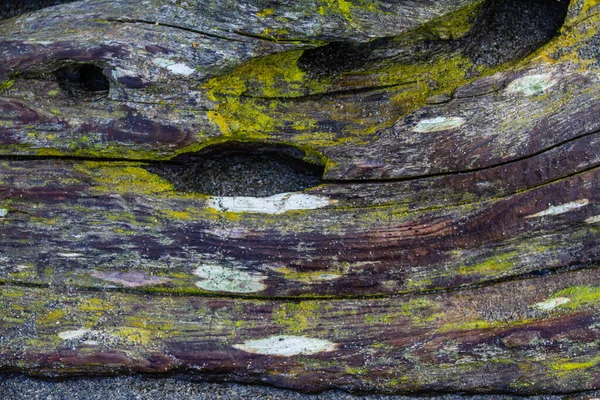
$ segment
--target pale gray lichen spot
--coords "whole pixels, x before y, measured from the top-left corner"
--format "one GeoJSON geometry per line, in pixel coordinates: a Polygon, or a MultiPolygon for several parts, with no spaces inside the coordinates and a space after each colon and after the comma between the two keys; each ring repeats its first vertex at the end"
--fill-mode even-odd
{"type": "Polygon", "coordinates": [[[570,302],[570,299],[565,297],[557,297],[544,301],[545,302],[536,303],[535,306],[537,308],[544,311],[548,311],[553,309],[559,306],[567,303],[570,302]]]}
{"type": "Polygon", "coordinates": [[[112,271],[108,272],[104,271],[93,271],[89,274],[96,278],[119,284],[126,287],[132,288],[144,286],[158,285],[166,283],[170,281],[168,278],[151,276],[142,271],[132,271],[126,272],[112,271]]]}
{"type": "Polygon", "coordinates": [[[262,291],[266,289],[266,285],[262,283],[267,277],[258,273],[254,273],[241,270],[234,267],[226,267],[215,264],[205,264],[196,268],[193,274],[203,279],[196,282],[196,286],[206,290],[237,293],[250,293],[262,291]]]}
{"type": "Polygon", "coordinates": [[[168,70],[176,74],[181,75],[187,76],[192,74],[196,71],[192,68],[191,68],[185,64],[181,63],[177,63],[167,67],[168,70]]]}
{"type": "Polygon", "coordinates": [[[526,218],[533,218],[551,215],[557,215],[569,212],[585,206],[589,204],[589,199],[581,199],[576,201],[563,204],[555,206],[551,206],[545,210],[535,214],[524,217],[526,218]]]}
{"type": "Polygon", "coordinates": [[[114,79],[118,79],[127,76],[136,76],[136,72],[131,70],[116,67],[112,72],[112,75],[114,79]]]}
{"type": "Polygon", "coordinates": [[[83,254],[79,253],[57,253],[56,255],[60,257],[67,258],[78,258],[83,256],[83,254]]]}
{"type": "Polygon", "coordinates": [[[532,96],[537,94],[541,94],[556,84],[557,82],[550,73],[545,74],[539,74],[526,76],[516,79],[509,84],[505,90],[505,93],[510,94],[520,94],[526,96],[532,96]]]}
{"type": "Polygon", "coordinates": [[[74,330],[58,332],[58,334],[57,334],[61,339],[65,340],[69,340],[80,339],[82,338],[89,333],[93,332],[93,331],[85,329],[82,329],[78,330],[74,330]]]}
{"type": "Polygon", "coordinates": [[[308,210],[321,208],[335,203],[335,200],[322,196],[299,193],[282,193],[267,197],[254,197],[234,196],[230,197],[226,196],[222,197],[218,196],[212,197],[208,200],[208,206],[219,211],[275,214],[279,214],[295,210],[308,210]]]}
{"type": "Polygon", "coordinates": [[[598,215],[590,217],[585,220],[585,223],[590,224],[600,223],[600,215],[598,215]]]}
{"type": "Polygon", "coordinates": [[[283,335],[279,336],[272,336],[267,338],[247,341],[242,344],[237,344],[232,347],[247,352],[257,354],[285,356],[304,355],[309,355],[318,353],[335,351],[338,347],[338,344],[326,340],[306,337],[302,336],[296,336],[283,335]]]}
{"type": "Polygon", "coordinates": [[[8,213],[8,209],[0,208],[0,218],[1,218],[5,217],[8,213]]]}
{"type": "Polygon", "coordinates": [[[196,71],[194,69],[183,63],[179,63],[175,61],[167,59],[162,58],[158,58],[153,61],[158,66],[164,68],[175,74],[187,76],[192,74],[196,71]]]}
{"type": "Polygon", "coordinates": [[[458,128],[465,124],[465,119],[461,117],[436,117],[436,118],[421,120],[415,127],[413,131],[420,133],[429,133],[447,130],[454,129],[458,128]]]}

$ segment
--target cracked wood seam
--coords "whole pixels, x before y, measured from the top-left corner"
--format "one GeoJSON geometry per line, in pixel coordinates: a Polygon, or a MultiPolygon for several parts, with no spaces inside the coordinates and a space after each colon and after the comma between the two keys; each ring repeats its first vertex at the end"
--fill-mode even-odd
{"type": "Polygon", "coordinates": [[[546,42],[496,64],[479,60],[470,48],[485,43],[476,18],[494,1],[450,1],[363,5],[359,1],[309,1],[265,8],[260,2],[223,2],[196,7],[195,2],[76,2],[0,23],[0,261],[0,368],[50,377],[136,372],[183,373],[203,379],[267,384],[306,391],[338,389],[368,392],[468,392],[559,393],[598,389],[600,353],[599,206],[599,2],[572,0],[561,29],[546,42]],[[325,166],[325,183],[308,190],[262,198],[229,197],[177,192],[172,183],[143,168],[158,161],[230,141],[281,144],[301,149],[306,160],[325,166]],[[103,68],[111,90],[81,97],[65,92],[53,71],[87,63],[103,68]],[[344,66],[334,65],[320,50],[349,55],[344,66]]]}

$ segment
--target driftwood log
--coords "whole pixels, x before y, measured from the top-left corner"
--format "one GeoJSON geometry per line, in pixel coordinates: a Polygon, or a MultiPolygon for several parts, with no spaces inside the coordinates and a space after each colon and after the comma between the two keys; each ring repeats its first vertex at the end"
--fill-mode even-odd
{"type": "Polygon", "coordinates": [[[130,373],[179,373],[208,380],[266,384],[308,392],[335,388],[359,392],[412,393],[566,393],[600,388],[600,8],[599,0],[394,0],[204,1],[200,0],[96,1],[75,2],[0,22],[0,370],[52,377],[130,373]]]}

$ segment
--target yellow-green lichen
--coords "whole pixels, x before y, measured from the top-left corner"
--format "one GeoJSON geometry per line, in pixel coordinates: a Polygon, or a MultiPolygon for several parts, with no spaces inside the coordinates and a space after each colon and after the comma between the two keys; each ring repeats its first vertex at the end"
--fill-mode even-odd
{"type": "Polygon", "coordinates": [[[42,317],[38,318],[38,323],[43,324],[48,324],[52,325],[65,318],[65,313],[64,311],[59,309],[60,310],[54,310],[49,312],[45,315],[42,317]]]}
{"type": "Polygon", "coordinates": [[[154,332],[146,329],[127,327],[122,327],[115,330],[114,334],[121,338],[125,340],[133,343],[146,345],[150,343],[154,337],[154,332]]]}
{"type": "Polygon", "coordinates": [[[401,314],[406,317],[409,317],[416,324],[424,324],[432,322],[442,318],[444,315],[439,304],[427,299],[412,299],[401,306],[401,314]]]}
{"type": "Polygon", "coordinates": [[[74,169],[79,172],[86,174],[92,178],[94,185],[93,190],[103,193],[111,192],[122,193],[151,194],[174,191],[173,185],[166,180],[152,173],[141,167],[142,163],[110,162],[82,162],[84,163],[75,164],[74,169]]]}
{"type": "Polygon", "coordinates": [[[6,90],[10,89],[14,84],[14,80],[8,80],[1,83],[0,84],[0,92],[6,90]]]}
{"type": "Polygon", "coordinates": [[[263,18],[266,17],[273,15],[275,12],[276,11],[272,8],[264,8],[262,11],[257,13],[256,15],[263,18]]]}
{"type": "Polygon", "coordinates": [[[594,357],[589,360],[574,361],[573,359],[566,359],[552,363],[551,368],[559,373],[559,375],[569,375],[572,373],[579,373],[584,370],[594,367],[600,363],[600,357],[594,357]]]}
{"type": "Polygon", "coordinates": [[[320,15],[333,14],[339,14],[343,16],[346,20],[351,22],[353,19],[352,8],[355,7],[353,3],[349,1],[345,0],[320,0],[321,5],[319,7],[317,11],[320,15]]]}
{"type": "Polygon", "coordinates": [[[514,267],[516,258],[518,254],[517,252],[512,252],[503,254],[491,257],[482,262],[472,264],[463,266],[458,269],[459,274],[464,275],[473,275],[475,274],[483,276],[493,276],[501,274],[504,272],[509,271],[514,267]]]}
{"type": "Polygon", "coordinates": [[[468,5],[456,11],[443,16],[423,25],[418,31],[420,33],[426,33],[434,39],[455,40],[465,35],[471,28],[475,20],[479,14],[484,3],[484,0],[479,0],[468,5]]]}
{"type": "Polygon", "coordinates": [[[567,298],[569,301],[559,305],[557,307],[569,309],[574,309],[585,306],[597,305],[600,301],[600,286],[585,286],[575,286],[564,289],[554,293],[552,298],[567,298]]]}
{"type": "Polygon", "coordinates": [[[344,271],[340,271],[334,270],[327,270],[327,272],[321,271],[299,271],[295,269],[286,267],[278,267],[272,269],[276,272],[283,275],[286,280],[296,281],[309,284],[321,283],[325,281],[329,281],[337,279],[341,277],[344,273],[344,271]]]}
{"type": "Polygon", "coordinates": [[[600,6],[600,0],[585,0],[583,4],[582,11],[582,13],[586,13],[587,12],[595,7],[600,6]]]}
{"type": "Polygon", "coordinates": [[[312,301],[306,301],[304,302],[283,304],[275,308],[272,315],[273,321],[279,326],[285,329],[286,332],[298,333],[314,327],[317,325],[319,317],[319,303],[312,301]]]}
{"type": "Polygon", "coordinates": [[[204,86],[208,93],[209,99],[217,101],[224,96],[238,96],[250,92],[255,97],[292,97],[305,95],[305,72],[296,64],[304,52],[296,50],[253,59],[237,68],[229,74],[211,79],[204,86]]]}
{"type": "Polygon", "coordinates": [[[114,308],[113,304],[105,300],[97,298],[86,298],[78,305],[77,309],[82,312],[99,311],[105,311],[110,310],[114,308]]]}
{"type": "Polygon", "coordinates": [[[532,319],[524,319],[512,321],[492,321],[480,319],[473,319],[469,320],[465,320],[448,323],[440,327],[440,331],[444,332],[449,331],[459,331],[466,330],[483,329],[504,327],[513,326],[517,326],[527,324],[533,321],[532,319]]]}
{"type": "Polygon", "coordinates": [[[2,288],[4,289],[0,289],[0,295],[4,297],[11,298],[19,298],[23,296],[24,294],[22,290],[10,288],[2,288]]]}

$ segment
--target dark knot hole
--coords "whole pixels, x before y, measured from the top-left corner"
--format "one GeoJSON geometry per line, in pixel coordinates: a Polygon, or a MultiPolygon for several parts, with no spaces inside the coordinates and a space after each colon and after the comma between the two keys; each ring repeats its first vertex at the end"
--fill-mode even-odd
{"type": "Polygon", "coordinates": [[[95,94],[109,91],[110,85],[108,79],[104,74],[102,68],[92,64],[81,64],[77,65],[66,66],[57,70],[55,74],[56,78],[61,89],[71,96],[83,96],[90,93],[95,94]]]}

